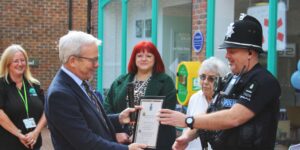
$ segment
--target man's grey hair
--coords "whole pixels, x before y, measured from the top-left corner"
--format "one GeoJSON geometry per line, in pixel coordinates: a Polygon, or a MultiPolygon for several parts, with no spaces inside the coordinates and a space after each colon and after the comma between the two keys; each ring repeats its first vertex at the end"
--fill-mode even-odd
{"type": "Polygon", "coordinates": [[[216,73],[218,76],[223,77],[229,73],[230,71],[229,67],[224,62],[219,59],[215,57],[211,57],[203,61],[199,69],[199,75],[204,74],[202,73],[207,71],[211,72],[216,73]]]}
{"type": "Polygon", "coordinates": [[[99,40],[92,35],[81,31],[69,31],[68,34],[65,35],[60,38],[59,43],[59,58],[60,60],[63,64],[67,62],[69,58],[69,57],[74,55],[76,56],[80,55],[81,50],[82,46],[92,44],[101,45],[101,40],[99,40]]]}

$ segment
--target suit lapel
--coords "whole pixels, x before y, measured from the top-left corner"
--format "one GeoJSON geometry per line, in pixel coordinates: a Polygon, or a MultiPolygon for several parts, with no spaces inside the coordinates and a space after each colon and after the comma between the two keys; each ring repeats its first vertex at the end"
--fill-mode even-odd
{"type": "MultiPolygon", "coordinates": [[[[68,75],[63,71],[61,70],[59,71],[59,75],[62,79],[62,82],[65,82],[66,85],[69,86],[70,89],[73,90],[76,95],[78,95],[78,96],[82,102],[87,103],[87,104],[90,108],[95,114],[105,129],[106,127],[105,122],[103,122],[100,115],[101,112],[98,112],[97,108],[95,106],[91,101],[88,96],[87,96],[79,85],[68,75]]],[[[110,129],[111,130],[106,132],[114,132],[114,130],[110,121],[107,117],[103,110],[102,112],[105,114],[102,114],[106,121],[108,126],[110,129]]],[[[102,104],[99,101],[100,105],[102,104]]],[[[100,106],[101,107],[103,108],[104,107],[100,106]]],[[[113,137],[114,139],[114,136],[113,137]]]]}

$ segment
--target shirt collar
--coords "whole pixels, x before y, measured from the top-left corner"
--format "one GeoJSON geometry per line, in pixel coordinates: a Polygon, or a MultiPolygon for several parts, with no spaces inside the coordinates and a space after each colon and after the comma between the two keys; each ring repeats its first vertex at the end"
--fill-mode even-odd
{"type": "MultiPolygon", "coordinates": [[[[14,86],[17,84],[11,79],[11,78],[9,74],[8,75],[7,79],[8,77],[8,84],[10,84],[14,86]]],[[[29,83],[25,76],[23,74],[23,80],[25,84],[29,84],[29,83]]]]}
{"type": "Polygon", "coordinates": [[[69,70],[62,65],[61,68],[64,72],[70,76],[76,83],[77,84],[81,87],[82,87],[82,84],[83,80],[82,80],[77,76],[69,70]]]}

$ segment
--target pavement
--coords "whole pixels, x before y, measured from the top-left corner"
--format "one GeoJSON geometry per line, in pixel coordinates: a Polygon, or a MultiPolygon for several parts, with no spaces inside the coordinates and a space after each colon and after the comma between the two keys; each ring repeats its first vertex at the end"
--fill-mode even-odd
{"type": "MultiPolygon", "coordinates": [[[[49,132],[48,128],[44,128],[42,131],[43,144],[42,145],[41,150],[54,150],[51,140],[50,132],[49,132]]],[[[288,147],[283,145],[276,145],[275,148],[275,150],[288,150],[288,147]]]]}
{"type": "Polygon", "coordinates": [[[42,144],[43,142],[41,149],[42,150],[54,150],[51,139],[50,133],[48,129],[49,128],[45,128],[42,130],[42,134],[41,132],[43,141],[42,144]]]}

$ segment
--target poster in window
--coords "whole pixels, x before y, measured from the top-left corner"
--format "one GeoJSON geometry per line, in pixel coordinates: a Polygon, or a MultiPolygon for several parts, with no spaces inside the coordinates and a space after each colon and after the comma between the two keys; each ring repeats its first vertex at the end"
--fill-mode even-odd
{"type": "Polygon", "coordinates": [[[143,35],[144,24],[143,20],[136,20],[136,36],[137,38],[141,38],[143,35]]]}
{"type": "Polygon", "coordinates": [[[145,37],[149,38],[150,37],[151,37],[152,21],[152,19],[146,19],[145,22],[145,37]]]}

